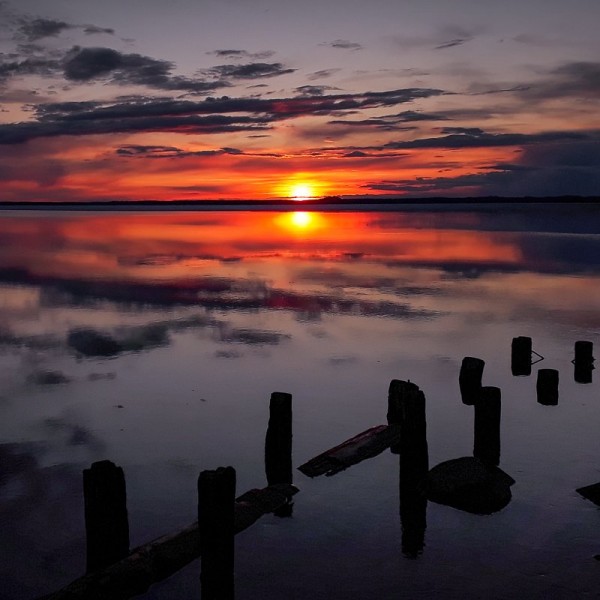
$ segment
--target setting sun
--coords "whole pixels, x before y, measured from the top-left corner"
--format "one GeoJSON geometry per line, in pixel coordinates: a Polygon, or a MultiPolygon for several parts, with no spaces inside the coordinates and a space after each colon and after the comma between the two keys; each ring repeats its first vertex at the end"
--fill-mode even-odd
{"type": "Polygon", "coordinates": [[[316,195],[315,194],[313,188],[310,184],[304,183],[297,183],[292,185],[290,197],[297,200],[312,198],[316,195]]]}

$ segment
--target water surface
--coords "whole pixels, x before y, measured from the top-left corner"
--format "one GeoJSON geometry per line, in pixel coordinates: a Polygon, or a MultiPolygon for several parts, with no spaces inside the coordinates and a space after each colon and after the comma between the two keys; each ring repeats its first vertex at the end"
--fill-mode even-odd
{"type": "MultiPolygon", "coordinates": [[[[399,458],[388,452],[332,477],[311,480],[296,471],[295,482],[299,489],[291,518],[266,517],[236,538],[236,598],[271,598],[562,598],[597,597],[600,511],[574,489],[600,481],[600,403],[597,376],[588,385],[574,382],[572,359],[575,340],[600,341],[600,213],[593,207],[541,206],[394,212],[294,213],[249,212],[97,213],[5,212],[0,217],[0,545],[7,550],[0,559],[1,599],[27,598],[52,591],[84,573],[85,555],[81,470],[97,460],[111,459],[126,471],[132,547],[186,525],[196,518],[196,478],[201,470],[229,464],[237,468],[238,492],[266,485],[263,458],[270,392],[283,391],[294,394],[294,466],[368,428],[386,421],[388,384],[394,378],[415,381],[427,396],[429,465],[473,453],[473,409],[461,402],[457,375],[464,355],[485,359],[484,384],[502,388],[502,468],[516,480],[510,505],[492,516],[478,516],[428,502],[423,548],[416,558],[406,556],[399,513],[399,458]],[[532,336],[534,349],[545,357],[528,378],[511,376],[510,341],[517,335],[532,336]],[[538,366],[560,370],[559,405],[548,407],[536,403],[535,377],[538,366]],[[93,333],[111,341],[110,348],[84,344],[93,333]]],[[[147,593],[148,598],[199,597],[197,562],[147,593]]]]}

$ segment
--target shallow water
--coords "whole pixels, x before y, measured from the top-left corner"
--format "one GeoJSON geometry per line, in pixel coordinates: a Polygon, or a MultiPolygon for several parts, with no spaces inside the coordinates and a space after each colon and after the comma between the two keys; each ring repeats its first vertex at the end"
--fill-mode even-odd
{"type": "MultiPolygon", "coordinates": [[[[600,481],[600,396],[596,371],[588,385],[574,382],[572,360],[575,340],[600,341],[600,212],[596,207],[546,206],[435,211],[315,213],[226,212],[178,213],[1,213],[0,218],[0,542],[0,599],[31,598],[63,586],[86,570],[81,469],[107,457],[125,470],[132,547],[186,525],[196,519],[196,481],[199,471],[229,464],[236,468],[238,493],[266,485],[263,460],[269,397],[274,390],[293,394],[295,466],[369,427],[386,422],[388,384],[392,378],[412,380],[426,393],[429,465],[473,453],[473,408],[462,403],[457,378],[464,355],[486,360],[483,382],[502,389],[501,467],[516,480],[509,506],[490,516],[480,516],[428,502],[423,549],[416,559],[404,555],[399,510],[399,457],[387,452],[329,478],[309,479],[296,470],[294,480],[299,489],[291,519],[269,515],[236,537],[236,598],[595,598],[600,577],[600,510],[574,490],[600,481]],[[545,357],[528,378],[511,376],[510,341],[520,335],[532,337],[534,350],[545,357]],[[538,367],[560,370],[559,405],[546,407],[536,402],[535,378],[538,367]],[[104,335],[112,344],[108,349],[76,341],[80,331],[104,335]]],[[[197,561],[144,596],[150,598],[199,598],[197,561]]]]}

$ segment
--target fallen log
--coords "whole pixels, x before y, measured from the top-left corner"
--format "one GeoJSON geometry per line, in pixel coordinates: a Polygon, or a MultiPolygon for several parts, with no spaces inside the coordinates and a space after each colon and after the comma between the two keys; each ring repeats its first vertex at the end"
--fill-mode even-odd
{"type": "MultiPolygon", "coordinates": [[[[194,522],[184,529],[174,534],[164,536],[134,549],[127,557],[108,567],[88,574],[74,581],[62,589],[37,600],[125,600],[147,591],[151,585],[170,576],[200,556],[198,523],[194,522]]],[[[298,489],[294,485],[281,484],[260,489],[252,489],[235,500],[234,530],[236,534],[248,528],[262,516],[286,504],[291,496],[297,493],[298,489]]]]}
{"type": "Polygon", "coordinates": [[[363,432],[306,462],[297,469],[310,478],[322,475],[331,476],[336,474],[355,464],[378,455],[393,445],[399,443],[401,426],[397,424],[375,426],[363,432]]]}
{"type": "Polygon", "coordinates": [[[600,506],[600,482],[591,485],[579,488],[576,490],[580,495],[594,503],[598,506],[600,506]]]}

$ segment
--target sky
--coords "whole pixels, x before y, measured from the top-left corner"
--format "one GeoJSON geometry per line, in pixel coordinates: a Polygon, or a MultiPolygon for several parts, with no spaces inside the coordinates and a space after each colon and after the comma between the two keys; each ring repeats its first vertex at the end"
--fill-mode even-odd
{"type": "Polygon", "coordinates": [[[0,0],[0,202],[54,201],[259,199],[331,195],[420,197],[600,195],[600,3],[595,0],[506,0],[501,3],[470,0],[306,0],[296,3],[267,0],[0,0]]]}

